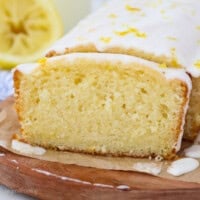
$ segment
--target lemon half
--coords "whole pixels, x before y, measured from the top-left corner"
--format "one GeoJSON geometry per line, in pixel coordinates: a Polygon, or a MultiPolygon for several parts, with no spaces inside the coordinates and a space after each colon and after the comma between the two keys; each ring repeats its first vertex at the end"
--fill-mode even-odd
{"type": "Polygon", "coordinates": [[[27,62],[34,61],[41,57],[46,49],[56,40],[62,35],[63,31],[63,25],[60,17],[52,1],[53,0],[0,0],[0,67],[6,69],[12,68],[18,64],[27,62]]]}

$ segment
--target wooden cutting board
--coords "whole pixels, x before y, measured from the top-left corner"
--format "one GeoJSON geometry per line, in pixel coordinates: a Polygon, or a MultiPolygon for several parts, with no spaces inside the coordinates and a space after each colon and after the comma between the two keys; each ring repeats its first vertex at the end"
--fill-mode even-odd
{"type": "MultiPolygon", "coordinates": [[[[72,199],[77,200],[83,199],[88,200],[110,200],[114,199],[116,200],[121,199],[125,200],[134,199],[149,199],[176,200],[180,198],[182,199],[200,199],[200,184],[160,178],[145,174],[142,173],[106,170],[72,165],[68,165],[54,162],[44,161],[15,154],[8,151],[0,147],[0,183],[18,192],[30,195],[40,199],[57,200],[63,199],[68,200],[72,199]]],[[[7,102],[12,102],[14,99],[8,99],[7,102]]]]}
{"type": "Polygon", "coordinates": [[[92,200],[96,200],[100,199],[107,200],[116,199],[114,200],[123,199],[160,199],[164,200],[168,199],[173,200],[182,199],[200,199],[200,184],[182,182],[180,181],[169,180],[140,173],[105,170],[63,164],[39,160],[18,155],[11,153],[4,149],[0,149],[0,183],[18,192],[23,193],[42,199],[55,200],[63,199],[70,200],[70,199],[77,200],[83,199],[92,200]],[[88,182],[93,184],[87,184],[88,182]]]}

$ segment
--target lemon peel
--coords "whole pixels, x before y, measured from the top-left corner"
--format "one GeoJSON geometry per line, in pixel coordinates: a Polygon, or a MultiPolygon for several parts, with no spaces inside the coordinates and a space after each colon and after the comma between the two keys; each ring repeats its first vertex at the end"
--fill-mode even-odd
{"type": "Polygon", "coordinates": [[[0,0],[0,64],[0,68],[7,69],[14,67],[19,64],[29,62],[36,61],[43,56],[46,49],[50,46],[62,35],[63,31],[63,25],[60,17],[52,0],[8,0],[4,1],[0,0]]]}

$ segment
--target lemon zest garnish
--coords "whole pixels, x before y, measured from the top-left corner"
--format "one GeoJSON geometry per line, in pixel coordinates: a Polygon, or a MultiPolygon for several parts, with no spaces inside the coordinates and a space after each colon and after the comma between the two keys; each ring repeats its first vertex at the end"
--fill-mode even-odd
{"type": "Polygon", "coordinates": [[[165,14],[166,11],[164,10],[160,10],[161,15],[162,14],[165,14]]]}
{"type": "Polygon", "coordinates": [[[38,60],[39,65],[40,64],[45,64],[47,60],[47,59],[48,58],[44,57],[38,60]]]}
{"type": "Polygon", "coordinates": [[[130,33],[128,30],[123,30],[125,31],[115,31],[116,34],[120,36],[124,36],[130,33]]]}
{"type": "Polygon", "coordinates": [[[179,67],[180,65],[179,66],[178,60],[176,54],[176,49],[175,48],[171,48],[171,51],[170,49],[172,58],[171,63],[172,67],[179,67]]]}
{"type": "Polygon", "coordinates": [[[177,58],[173,58],[171,62],[171,65],[174,67],[179,68],[180,65],[179,64],[177,58]]]}
{"type": "Polygon", "coordinates": [[[133,33],[136,37],[145,38],[147,37],[146,33],[144,32],[139,31],[139,30],[134,27],[126,27],[128,28],[122,31],[116,31],[115,33],[120,36],[125,36],[125,35],[133,33]]]}
{"type": "Polygon", "coordinates": [[[172,56],[175,56],[176,54],[176,49],[174,48],[172,48],[170,49],[172,56]]]}
{"type": "Polygon", "coordinates": [[[200,26],[197,26],[196,29],[199,30],[200,30],[200,26]]]}
{"type": "Polygon", "coordinates": [[[142,10],[139,8],[133,7],[129,5],[126,5],[125,7],[127,11],[134,12],[138,12],[142,10]]]}
{"type": "Polygon", "coordinates": [[[193,65],[199,69],[200,69],[200,60],[198,60],[194,63],[195,64],[193,65]]]}
{"type": "Polygon", "coordinates": [[[117,18],[117,15],[113,13],[112,13],[107,17],[112,18],[117,18]]]}
{"type": "Polygon", "coordinates": [[[109,43],[111,41],[111,37],[101,37],[100,40],[105,43],[109,43]]]}
{"type": "Polygon", "coordinates": [[[165,63],[163,63],[158,66],[161,68],[167,68],[167,64],[165,63]]]}
{"type": "Polygon", "coordinates": [[[177,40],[177,38],[170,36],[168,36],[167,39],[175,41],[177,40]]]}

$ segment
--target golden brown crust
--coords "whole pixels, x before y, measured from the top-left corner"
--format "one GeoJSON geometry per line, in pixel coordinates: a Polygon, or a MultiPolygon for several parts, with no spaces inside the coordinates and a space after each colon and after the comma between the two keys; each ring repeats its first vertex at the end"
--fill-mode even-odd
{"type": "MultiPolygon", "coordinates": [[[[18,114],[19,117],[20,111],[20,105],[19,103],[20,99],[19,95],[20,97],[20,81],[22,74],[20,71],[16,70],[14,73],[13,79],[14,81],[15,97],[15,108],[18,114]]],[[[20,116],[19,119],[20,121],[20,116]]]]}
{"type": "Polygon", "coordinates": [[[188,88],[186,84],[187,83],[181,82],[182,88],[183,86],[184,94],[184,102],[182,104],[182,108],[183,108],[181,112],[179,114],[180,118],[179,116],[179,122],[176,129],[177,131],[177,133],[176,136],[178,142],[179,135],[182,128],[183,120],[185,116],[184,109],[187,104],[188,100],[189,100],[188,97],[189,99],[188,94],[188,88]]]}
{"type": "MultiPolygon", "coordinates": [[[[14,73],[13,79],[14,81],[15,97],[15,110],[16,110],[19,122],[21,125],[21,123],[23,120],[21,114],[21,113],[23,109],[23,103],[20,101],[22,101],[20,95],[20,86],[21,80],[23,76],[23,74],[18,70],[17,69],[14,73]]],[[[20,129],[22,134],[23,134],[23,130],[22,128],[20,129]]]]}
{"type": "MultiPolygon", "coordinates": [[[[58,151],[65,151],[73,153],[82,153],[90,155],[103,156],[121,157],[125,157],[142,158],[155,158],[160,155],[153,154],[149,155],[150,154],[146,155],[136,156],[131,155],[128,153],[117,153],[107,152],[105,153],[101,151],[90,151],[88,150],[86,151],[78,149],[64,148],[55,147],[48,145],[43,145],[36,143],[30,143],[22,137],[21,137],[18,135],[16,135],[15,139],[21,142],[22,142],[35,146],[39,146],[46,149],[58,151]]],[[[175,151],[174,148],[171,153],[170,153],[165,156],[161,155],[163,156],[160,157],[166,160],[173,160],[178,158],[178,156],[175,151]]]]}
{"type": "Polygon", "coordinates": [[[196,78],[192,77],[192,82],[193,88],[191,92],[191,96],[189,105],[188,112],[186,118],[186,123],[184,129],[184,139],[192,141],[194,141],[198,134],[199,134],[200,130],[200,106],[199,102],[200,94],[200,78],[196,78]]]}

